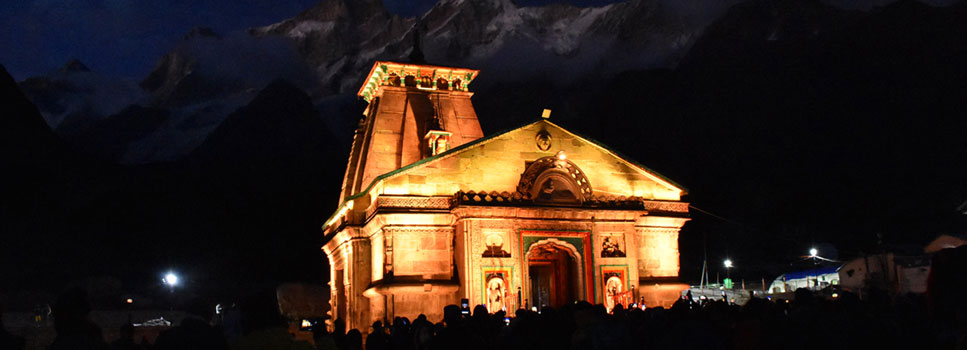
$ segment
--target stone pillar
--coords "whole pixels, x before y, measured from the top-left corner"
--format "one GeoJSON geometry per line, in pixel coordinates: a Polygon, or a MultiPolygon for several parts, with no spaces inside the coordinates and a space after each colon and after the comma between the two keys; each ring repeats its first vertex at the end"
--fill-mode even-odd
{"type": "Polygon", "coordinates": [[[639,279],[638,293],[649,307],[657,306],[670,307],[677,299],[682,291],[688,288],[688,285],[678,281],[680,266],[678,240],[680,229],[688,219],[684,218],[653,216],[645,216],[638,219],[635,226],[635,238],[637,246],[637,259],[639,279]]]}
{"type": "Polygon", "coordinates": [[[363,294],[372,281],[371,259],[371,248],[369,240],[365,238],[352,238],[346,248],[348,249],[345,268],[348,282],[346,288],[348,318],[347,323],[347,329],[357,329],[362,332],[366,332],[371,324],[370,305],[369,299],[363,294]]]}
{"type": "Polygon", "coordinates": [[[639,278],[670,277],[677,277],[679,272],[679,257],[678,242],[679,228],[661,227],[636,227],[637,258],[639,278]]]}

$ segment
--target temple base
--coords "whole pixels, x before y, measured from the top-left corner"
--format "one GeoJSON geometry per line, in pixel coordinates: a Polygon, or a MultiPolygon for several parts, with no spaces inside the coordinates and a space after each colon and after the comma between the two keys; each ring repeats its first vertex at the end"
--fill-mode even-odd
{"type": "Polygon", "coordinates": [[[656,284],[644,285],[638,287],[639,294],[644,300],[646,307],[659,307],[670,308],[680,297],[682,292],[690,287],[688,284],[680,283],[660,283],[656,284]]]}

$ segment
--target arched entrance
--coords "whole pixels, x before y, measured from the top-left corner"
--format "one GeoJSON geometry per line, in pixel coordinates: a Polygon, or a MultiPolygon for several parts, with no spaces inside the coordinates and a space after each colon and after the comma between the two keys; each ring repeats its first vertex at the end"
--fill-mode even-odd
{"type": "Polygon", "coordinates": [[[578,299],[578,294],[582,287],[581,279],[580,256],[576,249],[568,243],[552,239],[536,243],[530,247],[526,255],[528,290],[530,305],[540,308],[549,307],[559,308],[578,299]]]}

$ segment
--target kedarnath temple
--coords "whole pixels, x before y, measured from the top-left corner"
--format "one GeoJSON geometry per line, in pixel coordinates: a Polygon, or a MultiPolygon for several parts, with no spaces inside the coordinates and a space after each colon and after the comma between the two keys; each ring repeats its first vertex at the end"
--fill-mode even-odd
{"type": "Polygon", "coordinates": [[[443,307],[468,299],[471,307],[482,303],[491,312],[536,307],[557,307],[580,300],[611,306],[635,302],[668,307],[687,286],[678,282],[679,264],[678,238],[681,227],[688,221],[688,203],[680,201],[686,191],[682,186],[602,145],[549,122],[549,111],[536,121],[500,134],[484,137],[467,88],[480,72],[472,69],[377,61],[357,94],[369,103],[354,138],[337,210],[323,225],[327,241],[323,248],[331,263],[331,319],[345,319],[349,328],[365,329],[374,321],[403,316],[413,319],[423,312],[431,321],[441,320],[443,307]]]}

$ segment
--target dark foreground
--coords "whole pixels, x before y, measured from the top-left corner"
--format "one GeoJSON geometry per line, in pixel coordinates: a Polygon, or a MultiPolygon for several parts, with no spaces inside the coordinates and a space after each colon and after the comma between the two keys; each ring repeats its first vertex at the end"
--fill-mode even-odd
{"type": "MultiPolygon", "coordinates": [[[[455,304],[445,308],[445,318],[434,324],[422,316],[413,321],[398,317],[385,328],[379,321],[366,331],[365,350],[480,349],[829,349],[964,349],[965,320],[960,303],[930,306],[936,298],[919,295],[900,296],[893,298],[875,294],[863,301],[848,292],[833,300],[818,299],[805,289],[796,292],[796,300],[775,302],[757,298],[740,307],[721,301],[698,302],[682,299],[669,309],[658,308],[625,310],[619,306],[609,315],[603,306],[580,302],[557,309],[546,308],[539,313],[519,309],[508,324],[502,312],[490,316],[483,306],[477,306],[470,315],[463,315],[455,304]]],[[[221,322],[210,322],[209,305],[194,302],[180,324],[161,333],[154,342],[135,339],[133,327],[121,327],[120,339],[111,344],[104,343],[102,330],[90,320],[84,300],[76,297],[62,298],[55,307],[56,338],[48,349],[321,349],[355,350],[364,349],[362,330],[346,330],[341,319],[334,322],[335,332],[329,333],[320,327],[313,332],[314,344],[295,340],[279,314],[273,293],[264,293],[239,303],[236,317],[220,317],[221,322]]],[[[0,349],[20,349],[23,340],[4,332],[0,336],[0,349]]]]}

